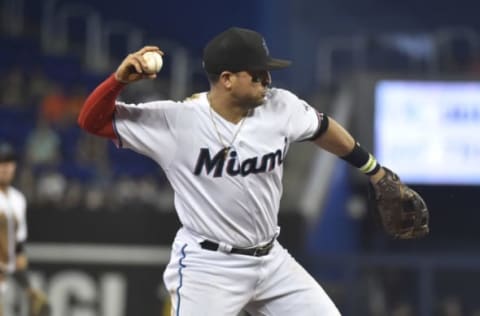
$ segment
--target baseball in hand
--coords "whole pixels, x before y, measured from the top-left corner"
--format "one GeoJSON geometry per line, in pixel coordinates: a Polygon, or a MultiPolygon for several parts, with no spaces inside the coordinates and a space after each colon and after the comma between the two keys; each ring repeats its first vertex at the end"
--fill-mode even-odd
{"type": "Polygon", "coordinates": [[[155,52],[147,52],[143,54],[143,57],[147,65],[147,66],[144,70],[146,73],[151,74],[158,73],[161,69],[163,65],[163,59],[161,55],[159,53],[155,52]]]}

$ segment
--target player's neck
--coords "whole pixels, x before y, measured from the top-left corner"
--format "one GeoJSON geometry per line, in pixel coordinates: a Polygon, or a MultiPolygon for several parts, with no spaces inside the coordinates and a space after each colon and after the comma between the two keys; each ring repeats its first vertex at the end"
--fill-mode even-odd
{"type": "Polygon", "coordinates": [[[214,91],[210,91],[207,95],[208,100],[212,109],[226,120],[235,124],[239,123],[248,113],[249,110],[243,106],[238,104],[235,104],[227,95],[223,95],[219,93],[215,93],[214,91]]]}
{"type": "Polygon", "coordinates": [[[9,185],[1,185],[0,183],[0,192],[6,194],[8,189],[9,185]]]}

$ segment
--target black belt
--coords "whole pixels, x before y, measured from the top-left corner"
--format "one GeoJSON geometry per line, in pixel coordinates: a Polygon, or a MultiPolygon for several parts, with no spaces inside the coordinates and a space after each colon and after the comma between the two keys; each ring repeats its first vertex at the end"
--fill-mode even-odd
{"type": "MultiPolygon", "coordinates": [[[[246,255],[258,257],[264,256],[269,254],[270,250],[273,248],[274,242],[275,239],[272,239],[269,243],[263,246],[248,248],[233,248],[228,252],[230,253],[246,255]]],[[[219,250],[219,244],[215,242],[207,240],[204,240],[204,241],[200,243],[201,247],[204,249],[215,251],[219,250]]]]}

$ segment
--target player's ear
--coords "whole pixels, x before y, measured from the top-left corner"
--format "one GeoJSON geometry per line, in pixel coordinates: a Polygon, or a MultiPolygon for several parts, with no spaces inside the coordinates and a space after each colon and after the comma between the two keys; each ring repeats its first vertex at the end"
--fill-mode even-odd
{"type": "Polygon", "coordinates": [[[226,89],[230,89],[232,85],[233,73],[226,71],[225,71],[221,73],[219,77],[219,81],[226,89]]]}

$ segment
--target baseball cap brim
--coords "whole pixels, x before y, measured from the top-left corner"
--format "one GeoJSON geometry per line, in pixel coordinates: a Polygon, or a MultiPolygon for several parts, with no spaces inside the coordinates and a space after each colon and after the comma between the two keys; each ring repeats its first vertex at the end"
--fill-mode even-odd
{"type": "Polygon", "coordinates": [[[287,67],[291,65],[291,61],[282,59],[271,58],[270,57],[265,66],[266,66],[264,70],[271,70],[282,69],[287,67]]]}

